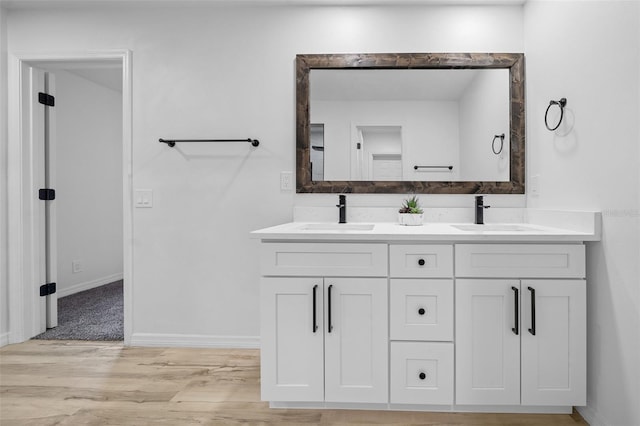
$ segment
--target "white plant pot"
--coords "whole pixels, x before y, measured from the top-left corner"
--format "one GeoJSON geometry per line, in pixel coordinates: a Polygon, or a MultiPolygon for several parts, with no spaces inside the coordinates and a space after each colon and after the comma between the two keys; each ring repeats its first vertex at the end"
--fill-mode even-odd
{"type": "Polygon", "coordinates": [[[400,225],[413,226],[419,226],[423,224],[424,215],[423,213],[419,214],[405,213],[398,213],[398,220],[400,225]]]}

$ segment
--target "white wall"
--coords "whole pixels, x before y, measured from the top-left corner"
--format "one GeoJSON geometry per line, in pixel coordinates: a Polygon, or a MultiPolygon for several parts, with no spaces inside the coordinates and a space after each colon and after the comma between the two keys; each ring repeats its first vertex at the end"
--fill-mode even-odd
{"type": "MultiPolygon", "coordinates": [[[[299,53],[492,51],[523,52],[522,7],[460,7],[228,7],[85,9],[81,8],[12,10],[8,16],[10,52],[58,52],[129,48],[133,54],[133,187],[154,189],[154,208],[133,211],[133,341],[203,344],[219,341],[229,344],[258,344],[259,326],[258,243],[248,237],[251,230],[292,220],[293,204],[336,205],[336,195],[297,195],[279,190],[279,172],[295,169],[295,55],[299,53]],[[256,150],[245,144],[182,144],[173,149],[157,142],[161,138],[259,138],[261,144],[256,150]]],[[[349,204],[399,205],[404,195],[351,196],[349,204]]],[[[438,204],[473,206],[473,196],[422,196],[423,206],[438,204]]],[[[494,201],[522,206],[524,197],[494,197],[494,201]]]]}
{"type": "Polygon", "coordinates": [[[0,229],[0,347],[8,343],[8,333],[9,329],[8,318],[8,282],[7,259],[7,148],[7,78],[7,30],[6,19],[7,15],[5,9],[0,6],[0,112],[0,229]]]}
{"type": "Polygon", "coordinates": [[[57,237],[57,282],[59,297],[98,286],[122,278],[123,265],[122,164],[122,93],[115,91],[63,70],[55,70],[56,92],[56,181],[57,237]],[[81,261],[82,271],[74,273],[71,266],[74,260],[81,261]]]}
{"type": "MultiPolygon", "coordinates": [[[[460,101],[460,160],[461,180],[476,181],[509,181],[509,147],[510,131],[509,112],[510,108],[509,85],[509,70],[497,70],[493,69],[486,71],[479,70],[460,101]],[[505,134],[503,149],[500,155],[496,156],[491,149],[494,135],[505,134]]],[[[499,139],[495,140],[495,149],[499,149],[499,139]]]]}
{"type": "Polygon", "coordinates": [[[585,209],[601,210],[603,214],[602,242],[588,244],[587,255],[588,303],[588,406],[580,410],[592,425],[627,426],[640,424],[640,285],[639,272],[640,216],[639,143],[640,3],[625,1],[565,1],[561,2],[533,1],[525,5],[525,42],[527,86],[528,176],[539,175],[539,196],[528,195],[527,205],[534,208],[585,209]],[[566,119],[556,133],[546,130],[543,119],[549,100],[567,97],[566,119]]]}

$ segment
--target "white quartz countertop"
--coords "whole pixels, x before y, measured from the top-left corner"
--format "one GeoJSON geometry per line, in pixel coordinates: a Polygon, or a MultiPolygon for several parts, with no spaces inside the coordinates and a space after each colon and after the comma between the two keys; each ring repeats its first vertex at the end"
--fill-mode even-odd
{"type": "Polygon", "coordinates": [[[569,242],[598,241],[600,237],[599,228],[575,230],[530,223],[491,223],[484,225],[476,225],[468,223],[425,223],[420,226],[405,226],[391,222],[363,223],[352,223],[342,224],[327,222],[312,223],[306,222],[291,222],[250,232],[252,237],[264,241],[275,240],[316,240],[349,241],[426,241],[487,242],[498,241],[521,242],[569,242]]]}

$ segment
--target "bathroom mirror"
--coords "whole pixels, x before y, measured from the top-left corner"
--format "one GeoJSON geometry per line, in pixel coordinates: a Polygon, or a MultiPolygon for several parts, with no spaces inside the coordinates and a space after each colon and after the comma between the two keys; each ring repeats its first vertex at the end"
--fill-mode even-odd
{"type": "Polygon", "coordinates": [[[296,59],[297,75],[297,192],[354,193],[444,193],[459,194],[524,193],[524,58],[522,54],[468,53],[426,53],[422,54],[342,54],[298,55],[296,59]]]}

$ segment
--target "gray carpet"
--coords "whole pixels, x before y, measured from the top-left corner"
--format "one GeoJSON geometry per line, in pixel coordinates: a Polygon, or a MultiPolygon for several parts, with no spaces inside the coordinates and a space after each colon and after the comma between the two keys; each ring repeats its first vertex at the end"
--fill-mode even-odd
{"type": "Polygon", "coordinates": [[[77,293],[58,299],[58,326],[38,335],[33,339],[52,340],[90,340],[113,341],[123,340],[123,281],[121,280],[92,289],[77,293]]]}

